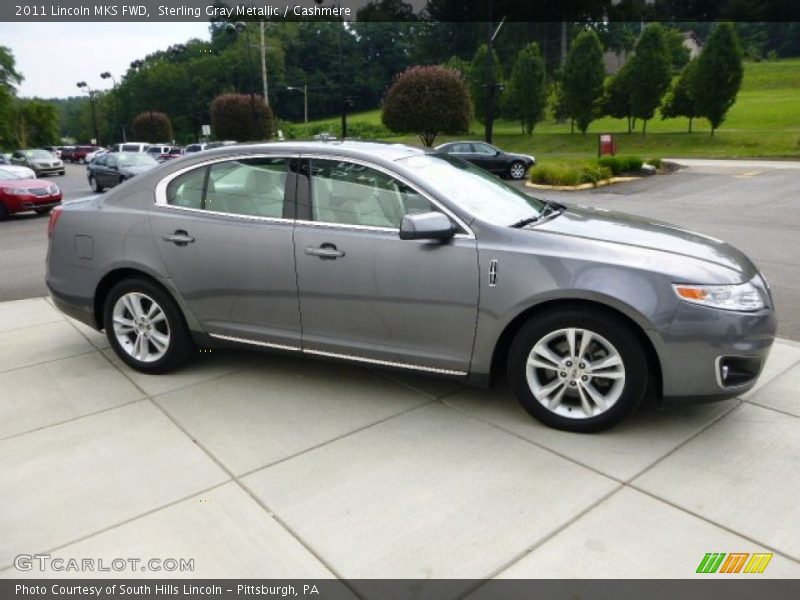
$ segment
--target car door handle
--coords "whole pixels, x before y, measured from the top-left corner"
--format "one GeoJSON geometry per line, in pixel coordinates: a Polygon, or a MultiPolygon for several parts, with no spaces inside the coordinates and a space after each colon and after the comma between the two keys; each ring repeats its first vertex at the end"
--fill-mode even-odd
{"type": "Polygon", "coordinates": [[[179,246],[184,246],[195,241],[195,238],[189,235],[186,231],[181,230],[177,230],[172,234],[163,236],[162,239],[165,241],[173,243],[179,246]]]}
{"type": "Polygon", "coordinates": [[[319,248],[310,247],[306,247],[305,252],[307,255],[316,256],[324,260],[333,260],[337,258],[345,256],[345,252],[338,250],[334,244],[322,244],[319,248]]]}

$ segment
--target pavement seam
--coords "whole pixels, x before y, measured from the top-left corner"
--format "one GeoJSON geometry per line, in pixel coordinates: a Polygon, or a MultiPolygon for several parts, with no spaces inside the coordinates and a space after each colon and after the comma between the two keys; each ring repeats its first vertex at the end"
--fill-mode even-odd
{"type": "Polygon", "coordinates": [[[0,370],[0,375],[7,373],[15,372],[23,369],[46,365],[63,360],[91,354],[98,351],[93,345],[92,348],[87,351],[60,357],[53,359],[30,364],[3,370],[0,370]]]}
{"type": "Polygon", "coordinates": [[[768,410],[787,416],[795,418],[800,418],[800,415],[795,414],[784,410],[773,407],[768,406],[754,402],[750,400],[744,400],[741,402],[760,408],[768,410]]]}
{"type": "MultiPolygon", "coordinates": [[[[133,516],[74,539],[70,541],[50,548],[36,554],[51,554],[73,544],[81,542],[135,521],[170,507],[174,506],[192,498],[196,497],[233,482],[229,479],[214,485],[195,492],[133,516]]],[[[2,572],[14,569],[13,561],[10,565],[0,566],[0,572],[2,572]]]]}
{"type": "Polygon", "coordinates": [[[624,484],[625,480],[619,478],[601,471],[595,467],[585,464],[574,458],[561,453],[557,450],[548,447],[539,442],[527,438],[503,426],[479,416],[472,414],[461,408],[443,402],[442,405],[447,407],[466,416],[471,419],[492,427],[538,448],[568,461],[576,465],[589,470],[596,474],[620,484],[624,484]]]}
{"type": "Polygon", "coordinates": [[[264,510],[268,517],[273,519],[277,523],[324,567],[344,584],[357,597],[361,597],[351,585],[344,581],[339,573],[298,534],[281,519],[264,503],[254,495],[249,488],[208,449],[196,439],[169,413],[137,384],[128,374],[119,367],[107,356],[101,352],[106,360],[121,373],[138,389],[145,394],[147,400],[163,414],[182,433],[230,478],[224,483],[233,482],[245,493],[250,497],[264,510]]]}
{"type": "Polygon", "coordinates": [[[625,484],[620,484],[577,513],[571,518],[545,535],[530,546],[493,570],[486,576],[479,578],[479,581],[470,589],[463,594],[465,596],[473,593],[503,572],[521,560],[551,539],[556,536],[602,504],[625,488],[625,484]]]}
{"type": "Polygon", "coordinates": [[[320,442],[320,443],[269,463],[250,470],[239,475],[238,478],[244,478],[305,454],[321,448],[350,436],[364,431],[375,426],[380,425],[394,419],[405,415],[409,413],[429,406],[438,402],[437,400],[427,399],[427,401],[404,410],[379,420],[349,431],[333,438],[320,442]]]}
{"type": "Polygon", "coordinates": [[[0,442],[2,442],[58,426],[74,422],[85,418],[94,416],[108,412],[140,402],[146,401],[147,397],[140,397],[114,406],[108,407],[89,413],[73,417],[65,420],[52,423],[0,438],[0,442]]]}
{"type": "Polygon", "coordinates": [[[632,483],[624,484],[631,489],[644,494],[703,521],[762,547],[794,563],[800,564],[800,557],[795,557],[770,545],[758,540],[747,534],[743,533],[703,515],[697,513],[685,507],[675,503],[656,494],[638,486],[632,483]]]}
{"type": "Polygon", "coordinates": [[[29,325],[25,325],[8,329],[4,329],[0,330],[0,335],[3,335],[7,333],[12,333],[43,326],[61,322],[66,321],[66,318],[57,316],[53,320],[41,322],[29,325]]]}

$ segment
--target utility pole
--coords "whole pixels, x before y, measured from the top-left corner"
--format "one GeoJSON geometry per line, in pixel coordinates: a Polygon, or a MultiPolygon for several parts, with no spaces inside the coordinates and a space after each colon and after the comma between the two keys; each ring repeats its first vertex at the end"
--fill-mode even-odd
{"type": "Polygon", "coordinates": [[[266,54],[265,35],[265,25],[264,21],[259,21],[260,41],[261,69],[263,94],[265,105],[269,108],[268,86],[266,54]]]}
{"type": "Polygon", "coordinates": [[[505,17],[501,20],[496,29],[493,30],[492,16],[491,11],[493,2],[489,2],[489,21],[487,24],[487,46],[486,69],[486,88],[485,141],[491,145],[493,138],[494,105],[495,93],[498,86],[495,82],[493,64],[493,43],[504,23],[505,17]]]}

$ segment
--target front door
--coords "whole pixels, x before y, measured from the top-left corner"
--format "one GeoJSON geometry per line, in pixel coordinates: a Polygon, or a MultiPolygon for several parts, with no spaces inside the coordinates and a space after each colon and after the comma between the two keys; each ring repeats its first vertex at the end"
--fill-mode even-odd
{"type": "Polygon", "coordinates": [[[168,271],[185,301],[211,337],[289,349],[300,349],[300,326],[292,236],[294,219],[284,217],[286,187],[289,161],[285,158],[262,157],[225,160],[187,171],[157,189],[157,207],[151,220],[155,241],[168,271]]]}
{"type": "Polygon", "coordinates": [[[478,258],[475,238],[465,232],[446,242],[399,239],[399,226],[404,213],[440,210],[430,199],[383,171],[346,160],[313,160],[305,163],[298,185],[298,218],[295,231],[295,252],[304,352],[359,359],[369,362],[458,373],[468,372],[473,345],[478,301],[478,258]]]}

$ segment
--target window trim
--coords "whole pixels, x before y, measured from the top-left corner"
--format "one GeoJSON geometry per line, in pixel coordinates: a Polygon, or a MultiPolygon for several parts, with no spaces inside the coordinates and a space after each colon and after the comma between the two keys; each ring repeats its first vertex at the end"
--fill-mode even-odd
{"type": "MultiPolygon", "coordinates": [[[[299,155],[300,160],[336,160],[350,162],[374,169],[396,179],[423,197],[440,210],[467,233],[456,233],[454,237],[460,239],[476,239],[473,230],[460,218],[430,194],[421,189],[402,175],[375,163],[351,157],[334,154],[327,155],[303,153],[299,155]]],[[[399,235],[399,228],[323,222],[298,218],[295,222],[307,225],[340,229],[350,229],[360,231],[391,232],[399,235]]],[[[311,184],[311,175],[309,174],[309,187],[311,184]]],[[[313,191],[309,188],[310,194],[313,195],[313,191]]],[[[309,200],[314,201],[310,196],[309,200]]]]}
{"type": "MultiPolygon", "coordinates": [[[[291,175],[290,165],[292,159],[297,157],[282,154],[259,153],[261,154],[238,154],[215,158],[190,165],[172,173],[159,181],[155,189],[155,206],[185,212],[263,222],[292,223],[296,220],[282,217],[268,217],[253,215],[247,215],[218,211],[208,210],[204,208],[197,208],[176,206],[168,203],[166,192],[168,185],[176,178],[192,170],[199,169],[205,169],[203,192],[203,206],[205,202],[205,192],[211,166],[218,163],[239,160],[259,158],[278,158],[287,160],[287,173],[291,175]]],[[[294,203],[293,192],[288,195],[284,189],[284,210],[287,203],[294,203]]]]}

